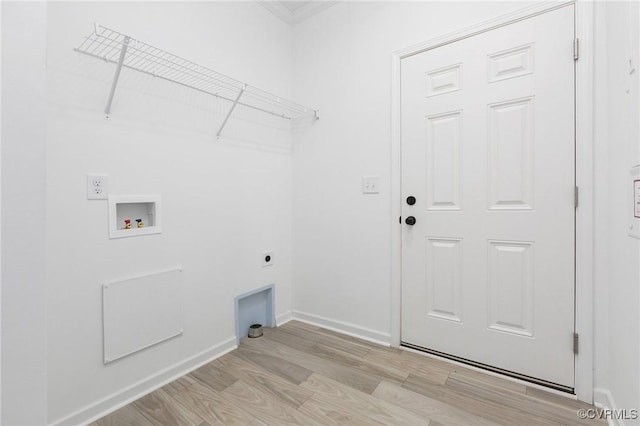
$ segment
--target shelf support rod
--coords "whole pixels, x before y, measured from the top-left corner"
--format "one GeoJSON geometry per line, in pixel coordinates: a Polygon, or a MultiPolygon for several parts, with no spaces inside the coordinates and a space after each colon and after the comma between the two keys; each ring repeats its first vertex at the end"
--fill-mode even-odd
{"type": "Polygon", "coordinates": [[[107,119],[110,117],[111,108],[115,92],[121,71],[123,65],[127,50],[130,41],[130,37],[125,36],[123,41],[121,50],[119,58],[113,80],[109,96],[106,107],[104,112],[107,119]]]}
{"type": "Polygon", "coordinates": [[[232,113],[237,105],[247,86],[245,84],[238,94],[233,104],[228,112],[217,133],[216,134],[216,138],[219,139],[222,131],[224,128],[232,113]]]}

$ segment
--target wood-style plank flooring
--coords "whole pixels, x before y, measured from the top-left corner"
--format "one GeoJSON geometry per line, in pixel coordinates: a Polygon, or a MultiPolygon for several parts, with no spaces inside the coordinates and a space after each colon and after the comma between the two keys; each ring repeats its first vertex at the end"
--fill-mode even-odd
{"type": "Polygon", "coordinates": [[[266,329],[263,338],[243,339],[238,349],[155,391],[95,422],[90,426],[209,425],[415,425],[545,425],[606,424],[577,418],[577,409],[593,407],[576,401],[516,383],[407,351],[385,347],[299,322],[292,321],[276,329],[266,329]]]}

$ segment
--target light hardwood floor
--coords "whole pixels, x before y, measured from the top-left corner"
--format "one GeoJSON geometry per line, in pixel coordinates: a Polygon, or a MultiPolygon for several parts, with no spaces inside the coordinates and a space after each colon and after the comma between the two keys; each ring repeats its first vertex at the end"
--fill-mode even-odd
{"type": "Polygon", "coordinates": [[[385,347],[299,322],[292,321],[276,329],[266,329],[263,338],[243,339],[238,349],[163,387],[95,422],[90,426],[141,425],[253,425],[364,425],[373,424],[396,425],[544,425],[607,424],[577,418],[577,410],[591,406],[533,388],[407,351],[385,347]]]}

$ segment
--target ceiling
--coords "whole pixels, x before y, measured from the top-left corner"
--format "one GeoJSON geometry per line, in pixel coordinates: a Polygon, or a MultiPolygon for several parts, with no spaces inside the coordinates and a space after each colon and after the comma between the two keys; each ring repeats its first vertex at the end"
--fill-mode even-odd
{"type": "Polygon", "coordinates": [[[257,0],[259,4],[260,4],[280,19],[289,24],[296,24],[332,6],[338,2],[338,0],[334,1],[328,0],[314,0],[302,1],[286,0],[282,1],[270,0],[257,0]]]}
{"type": "Polygon", "coordinates": [[[311,1],[282,1],[278,2],[280,3],[285,7],[291,12],[295,14],[296,11],[312,3],[311,1]]]}

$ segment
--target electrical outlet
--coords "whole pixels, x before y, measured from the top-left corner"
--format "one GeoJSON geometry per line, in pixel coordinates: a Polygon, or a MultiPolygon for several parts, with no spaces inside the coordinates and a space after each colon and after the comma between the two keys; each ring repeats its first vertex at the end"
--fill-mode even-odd
{"type": "Polygon", "coordinates": [[[92,200],[100,200],[108,198],[108,179],[107,175],[101,174],[87,174],[87,199],[92,200]]]}
{"type": "Polygon", "coordinates": [[[379,194],[379,176],[366,176],[362,178],[362,194],[379,194]]]}
{"type": "Polygon", "coordinates": [[[270,251],[262,253],[261,258],[261,263],[262,267],[272,266],[274,262],[274,258],[273,253],[272,251],[270,251]]]}

